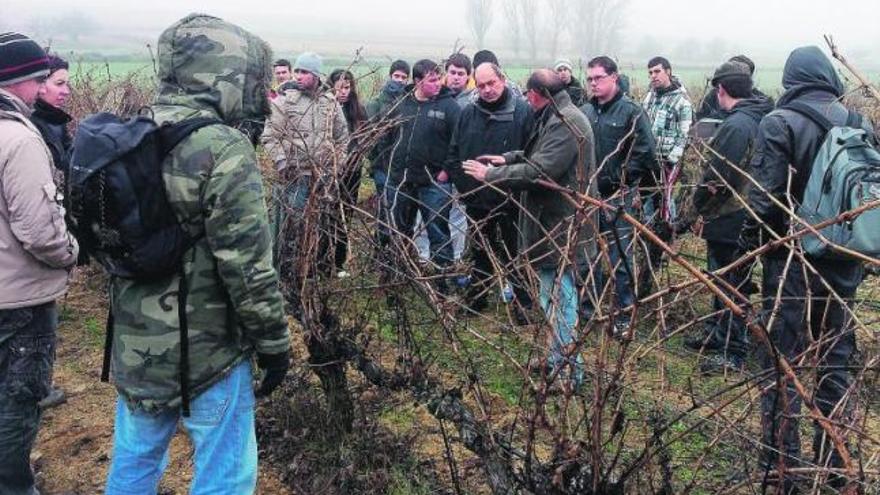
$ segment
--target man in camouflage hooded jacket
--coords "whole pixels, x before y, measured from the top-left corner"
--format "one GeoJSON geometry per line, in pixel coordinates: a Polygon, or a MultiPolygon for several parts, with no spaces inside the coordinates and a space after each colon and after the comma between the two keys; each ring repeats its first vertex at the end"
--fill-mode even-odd
{"type": "Polygon", "coordinates": [[[133,494],[156,493],[168,445],[180,419],[195,447],[192,493],[252,493],[256,484],[257,462],[251,358],[256,352],[258,366],[268,371],[258,394],[266,394],[279,385],[289,366],[289,336],[271,253],[271,241],[262,184],[252,143],[237,128],[252,128],[269,113],[266,93],[270,80],[271,51],[263,41],[240,28],[214,17],[193,14],[172,25],[161,35],[158,46],[160,87],[152,110],[156,122],[175,122],[207,115],[225,123],[204,127],[184,139],[167,157],[163,165],[166,193],[181,225],[199,240],[184,255],[189,357],[190,416],[181,417],[181,346],[177,302],[179,275],[155,281],[114,279],[109,290],[115,319],[112,362],[114,380],[119,394],[115,424],[113,455],[106,494],[133,494]]]}

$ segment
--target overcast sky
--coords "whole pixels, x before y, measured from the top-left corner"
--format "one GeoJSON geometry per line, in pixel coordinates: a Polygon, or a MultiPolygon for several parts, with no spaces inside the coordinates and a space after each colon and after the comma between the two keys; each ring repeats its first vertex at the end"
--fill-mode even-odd
{"type": "MultiPolygon", "coordinates": [[[[163,28],[189,12],[200,11],[216,15],[241,25],[264,37],[281,53],[302,51],[314,43],[331,41],[331,49],[347,54],[364,45],[367,56],[391,56],[395,40],[418,38],[426,40],[425,46],[414,43],[405,47],[446,53],[458,37],[473,50],[472,36],[465,18],[465,0],[330,0],[262,0],[240,1],[218,0],[207,2],[180,0],[152,0],[133,2],[86,0],[1,0],[0,28],[24,30],[33,29],[36,17],[56,18],[75,10],[97,21],[102,34],[109,36],[119,34],[135,44],[154,41],[163,28]]],[[[647,35],[658,39],[660,50],[669,50],[686,39],[705,41],[719,37],[734,50],[756,54],[758,59],[782,58],[790,49],[803,44],[822,44],[822,33],[832,33],[841,47],[852,52],[855,59],[880,63],[880,58],[870,52],[880,46],[880,31],[876,28],[880,13],[880,0],[799,1],[793,0],[706,0],[702,2],[679,0],[631,0],[627,12],[623,50],[632,49],[647,35]]],[[[507,43],[500,3],[518,0],[495,0],[496,12],[486,43],[493,47],[507,43]]]]}

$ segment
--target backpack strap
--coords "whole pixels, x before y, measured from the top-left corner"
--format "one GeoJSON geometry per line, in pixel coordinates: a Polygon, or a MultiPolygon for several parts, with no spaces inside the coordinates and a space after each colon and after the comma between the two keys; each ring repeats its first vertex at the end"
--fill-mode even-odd
{"type": "Polygon", "coordinates": [[[166,123],[161,126],[162,146],[162,155],[165,155],[175,148],[180,142],[191,134],[200,129],[207,126],[217,124],[222,124],[223,122],[216,118],[212,117],[199,117],[188,119],[175,123],[166,123]]]}
{"type": "Polygon", "coordinates": [[[178,301],[178,310],[180,341],[180,361],[179,365],[180,373],[179,379],[180,383],[182,415],[185,417],[190,417],[190,392],[189,373],[190,369],[188,331],[187,304],[188,286],[185,269],[183,260],[181,261],[179,277],[180,277],[177,297],[178,301]]]}
{"type": "Polygon", "coordinates": [[[807,118],[819,126],[826,135],[835,125],[824,115],[813,107],[803,102],[797,101],[793,101],[781,107],[781,108],[793,111],[807,118]]]}

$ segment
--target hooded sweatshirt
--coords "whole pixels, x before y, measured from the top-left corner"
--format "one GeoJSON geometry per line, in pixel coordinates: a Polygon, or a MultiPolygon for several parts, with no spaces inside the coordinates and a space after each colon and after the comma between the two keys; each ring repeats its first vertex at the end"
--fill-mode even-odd
{"type": "MultiPolygon", "coordinates": [[[[269,111],[265,89],[270,81],[271,52],[266,43],[238,27],[211,16],[193,14],[172,25],[159,38],[158,51],[160,85],[153,109],[156,122],[176,122],[198,116],[218,117],[225,125],[212,125],[199,129],[176,146],[162,164],[168,199],[183,228],[199,240],[184,255],[184,273],[188,290],[186,314],[189,328],[189,382],[193,398],[229,373],[231,369],[254,353],[277,354],[289,349],[288,332],[276,273],[272,264],[271,240],[261,178],[251,140],[235,127],[263,120],[269,111]]],[[[117,390],[131,408],[153,414],[180,406],[180,343],[177,290],[180,285],[179,275],[152,281],[112,279],[111,302],[115,321],[112,348],[112,371],[117,390]]]]}
{"type": "MultiPolygon", "coordinates": [[[[802,199],[812,168],[814,160],[825,138],[825,133],[819,126],[807,117],[785,107],[788,103],[796,101],[805,103],[824,115],[835,125],[845,125],[850,112],[837,100],[844,94],[845,89],[830,61],[817,46],[800,47],[793,51],[785,64],[782,83],[785,91],[777,103],[777,109],[766,116],[760,124],[756,150],[752,163],[753,177],[767,193],[759,188],[750,189],[749,205],[763,222],[778,234],[785,235],[789,222],[787,214],[773,202],[767,194],[786,204],[789,183],[794,204],[789,206],[795,209],[802,199]]],[[[750,218],[744,230],[746,238],[756,239],[754,232],[762,228],[750,218]]],[[[863,126],[870,136],[874,138],[873,127],[867,119],[862,119],[863,126]]],[[[784,250],[779,250],[772,255],[785,256],[784,250]]]]}
{"type": "Polygon", "coordinates": [[[413,84],[406,88],[407,96],[390,111],[387,118],[399,122],[397,126],[383,137],[377,145],[380,158],[389,162],[389,178],[398,183],[405,182],[417,186],[427,185],[444,169],[450,143],[461,109],[448,88],[443,87],[436,96],[426,101],[419,101],[412,92],[413,84]]]}

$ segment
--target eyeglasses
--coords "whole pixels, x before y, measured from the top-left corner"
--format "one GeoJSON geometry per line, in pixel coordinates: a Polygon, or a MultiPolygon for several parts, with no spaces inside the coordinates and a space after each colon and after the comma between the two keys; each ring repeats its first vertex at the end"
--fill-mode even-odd
{"type": "Polygon", "coordinates": [[[601,75],[593,77],[587,77],[586,80],[589,83],[598,82],[610,76],[610,74],[603,74],[605,75],[601,75]]]}

